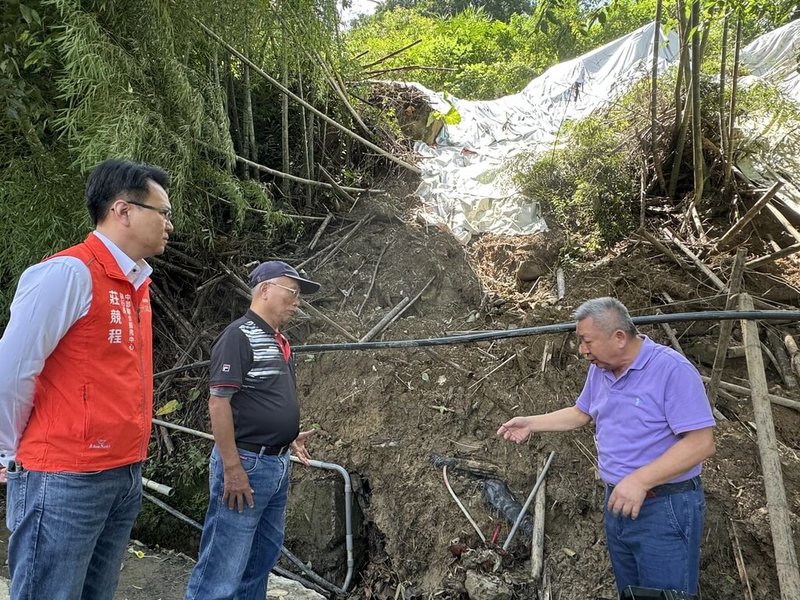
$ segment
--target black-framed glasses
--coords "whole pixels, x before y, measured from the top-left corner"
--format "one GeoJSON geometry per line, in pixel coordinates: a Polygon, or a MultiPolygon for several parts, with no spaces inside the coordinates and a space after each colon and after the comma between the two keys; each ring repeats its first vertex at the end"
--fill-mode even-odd
{"type": "Polygon", "coordinates": [[[281,288],[291,293],[294,298],[299,298],[300,294],[301,293],[299,289],[295,289],[276,283],[277,282],[266,281],[265,283],[269,285],[273,285],[281,288]]]}
{"type": "Polygon", "coordinates": [[[143,203],[135,201],[130,200],[126,200],[127,203],[150,210],[158,212],[166,221],[171,222],[173,214],[171,209],[153,206],[143,203]]]}

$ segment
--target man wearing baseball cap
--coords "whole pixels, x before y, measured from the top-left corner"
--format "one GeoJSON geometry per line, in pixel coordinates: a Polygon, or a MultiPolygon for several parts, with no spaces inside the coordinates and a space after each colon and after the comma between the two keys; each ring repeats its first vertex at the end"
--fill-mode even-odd
{"type": "Polygon", "coordinates": [[[265,598],[268,574],[277,562],[284,537],[284,521],[290,470],[290,455],[295,454],[306,466],[311,458],[304,444],[313,431],[299,432],[300,414],[296,394],[295,362],[289,343],[280,331],[297,313],[301,295],[319,291],[320,285],[303,277],[292,267],[280,260],[260,263],[250,274],[252,301],[248,311],[229,325],[216,339],[211,348],[209,409],[215,444],[210,459],[210,500],[203,531],[198,561],[191,575],[185,600],[212,600],[225,598],[258,599],[265,598]]]}

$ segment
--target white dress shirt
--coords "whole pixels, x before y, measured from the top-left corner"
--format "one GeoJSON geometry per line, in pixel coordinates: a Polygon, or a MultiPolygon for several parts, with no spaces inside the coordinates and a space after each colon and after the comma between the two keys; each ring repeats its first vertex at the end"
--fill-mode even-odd
{"type": "MultiPolygon", "coordinates": [[[[32,411],[36,377],[41,373],[46,360],[74,323],[88,313],[92,299],[92,279],[88,268],[79,258],[62,256],[29,267],[22,274],[11,306],[9,322],[0,341],[0,465],[7,466],[9,461],[14,459],[19,441],[32,411]]],[[[116,260],[122,272],[137,290],[153,271],[144,259],[135,262],[106,236],[94,231],[116,260]]]]}

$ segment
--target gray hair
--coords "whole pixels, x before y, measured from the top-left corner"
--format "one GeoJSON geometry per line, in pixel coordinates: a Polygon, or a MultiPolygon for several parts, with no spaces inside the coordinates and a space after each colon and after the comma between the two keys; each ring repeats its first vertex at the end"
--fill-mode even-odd
{"type": "Polygon", "coordinates": [[[581,321],[587,318],[592,318],[593,322],[606,333],[610,334],[617,330],[621,330],[631,337],[638,334],[637,329],[631,318],[627,308],[619,300],[609,297],[602,297],[589,300],[580,305],[571,316],[577,321],[581,321]]]}

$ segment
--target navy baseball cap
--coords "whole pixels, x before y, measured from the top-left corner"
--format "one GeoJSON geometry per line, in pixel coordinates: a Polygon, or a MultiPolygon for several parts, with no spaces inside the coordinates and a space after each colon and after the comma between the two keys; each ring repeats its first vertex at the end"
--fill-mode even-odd
{"type": "Polygon", "coordinates": [[[253,288],[261,282],[280,277],[287,277],[293,279],[299,283],[300,292],[304,294],[312,294],[318,291],[321,287],[319,283],[301,277],[295,269],[286,263],[281,261],[267,261],[258,265],[250,274],[250,287],[253,288]]]}

